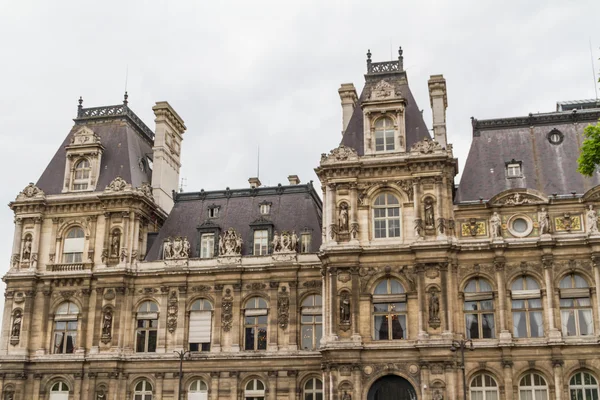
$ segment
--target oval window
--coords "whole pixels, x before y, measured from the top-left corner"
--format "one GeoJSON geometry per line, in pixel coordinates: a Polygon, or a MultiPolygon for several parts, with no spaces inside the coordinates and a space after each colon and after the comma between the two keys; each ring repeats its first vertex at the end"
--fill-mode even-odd
{"type": "Polygon", "coordinates": [[[515,232],[522,233],[526,232],[528,228],[528,223],[525,219],[521,218],[516,218],[513,222],[512,227],[515,232]]]}

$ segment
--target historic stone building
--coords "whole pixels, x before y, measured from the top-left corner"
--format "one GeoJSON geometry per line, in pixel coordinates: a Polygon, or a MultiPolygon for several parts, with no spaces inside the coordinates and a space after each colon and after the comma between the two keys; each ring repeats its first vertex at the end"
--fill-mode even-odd
{"type": "Polygon", "coordinates": [[[15,214],[14,238],[0,341],[0,392],[3,400],[212,399],[323,400],[460,399],[465,391],[471,400],[598,399],[600,302],[596,289],[600,284],[600,235],[596,210],[600,207],[600,177],[584,178],[575,172],[584,127],[600,119],[600,105],[593,101],[559,103],[556,112],[492,120],[473,120],[473,140],[460,185],[454,183],[459,168],[446,134],[447,93],[443,75],[433,75],[428,82],[433,118],[432,138],[410,89],[401,51],[398,60],[374,63],[368,55],[364,87],[359,97],[352,83],[339,88],[343,114],[343,137],[339,147],[322,155],[316,172],[321,182],[322,201],[312,183],[302,184],[297,176],[288,176],[289,185],[266,187],[253,177],[248,188],[176,193],[185,123],[167,102],[155,103],[155,131],[148,128],[128,106],[127,95],[122,105],[78,109],[73,128],[36,184],[30,183],[10,205],[15,214]]]}

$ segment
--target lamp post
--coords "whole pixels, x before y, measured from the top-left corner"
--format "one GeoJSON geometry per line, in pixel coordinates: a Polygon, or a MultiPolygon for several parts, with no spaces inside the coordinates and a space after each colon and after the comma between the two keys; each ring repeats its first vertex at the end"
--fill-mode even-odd
{"type": "Polygon", "coordinates": [[[451,346],[450,350],[453,352],[460,351],[461,353],[461,367],[462,371],[463,391],[463,399],[467,400],[466,376],[465,367],[465,358],[464,354],[466,349],[470,350],[474,350],[473,343],[471,339],[466,340],[462,339],[460,340],[453,340],[451,346]]]}
{"type": "Polygon", "coordinates": [[[181,400],[183,399],[182,394],[182,389],[183,367],[183,362],[186,356],[191,354],[188,350],[181,350],[179,351],[174,351],[174,353],[178,356],[180,361],[179,366],[179,377],[178,388],[179,386],[178,395],[178,399],[181,400]]]}

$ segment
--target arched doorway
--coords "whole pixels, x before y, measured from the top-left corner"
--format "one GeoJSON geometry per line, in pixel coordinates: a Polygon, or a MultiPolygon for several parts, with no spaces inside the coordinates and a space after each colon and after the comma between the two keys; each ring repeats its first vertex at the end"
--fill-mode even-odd
{"type": "Polygon", "coordinates": [[[410,382],[404,378],[394,375],[387,375],[375,381],[369,390],[367,400],[417,400],[416,391],[410,382]]]}

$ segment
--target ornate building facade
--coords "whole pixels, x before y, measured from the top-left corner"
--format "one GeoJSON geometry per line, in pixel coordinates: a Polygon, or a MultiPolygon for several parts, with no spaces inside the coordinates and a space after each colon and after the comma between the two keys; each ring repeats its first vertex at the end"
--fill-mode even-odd
{"type": "Polygon", "coordinates": [[[576,161],[584,127],[600,119],[600,107],[594,102],[559,103],[557,112],[492,120],[473,120],[473,140],[460,185],[454,185],[459,166],[446,135],[447,85],[442,75],[433,75],[428,82],[433,118],[432,138],[410,89],[401,49],[397,61],[372,62],[369,52],[364,87],[359,97],[352,83],[339,88],[343,114],[343,137],[339,147],[323,155],[316,170],[323,194],[291,175],[287,186],[263,187],[257,178],[249,178],[250,188],[176,193],[185,123],[167,102],[155,103],[155,131],[147,127],[128,106],[127,95],[121,105],[84,109],[81,100],[73,128],[36,184],[30,183],[10,205],[15,214],[15,229],[0,341],[0,392],[3,400],[210,399],[312,400],[459,399],[465,391],[471,400],[598,399],[600,302],[596,289],[600,285],[599,176],[587,180],[576,173],[576,161]]]}

